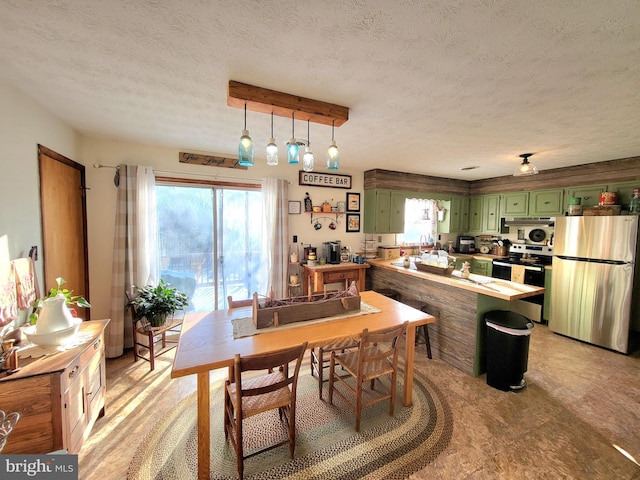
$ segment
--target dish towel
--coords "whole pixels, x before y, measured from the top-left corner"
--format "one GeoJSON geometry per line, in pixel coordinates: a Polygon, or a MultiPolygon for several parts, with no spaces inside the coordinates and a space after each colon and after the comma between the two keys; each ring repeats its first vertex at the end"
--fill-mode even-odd
{"type": "Polygon", "coordinates": [[[23,309],[29,308],[39,295],[39,287],[36,279],[34,261],[29,257],[15,259],[11,262],[14,264],[17,295],[18,308],[23,309]]]}
{"type": "Polygon", "coordinates": [[[525,276],[525,266],[523,265],[512,265],[511,276],[511,281],[517,283],[524,284],[525,276]]]}
{"type": "Polygon", "coordinates": [[[14,264],[11,262],[2,262],[0,265],[0,326],[6,325],[18,316],[17,295],[14,264]]]}

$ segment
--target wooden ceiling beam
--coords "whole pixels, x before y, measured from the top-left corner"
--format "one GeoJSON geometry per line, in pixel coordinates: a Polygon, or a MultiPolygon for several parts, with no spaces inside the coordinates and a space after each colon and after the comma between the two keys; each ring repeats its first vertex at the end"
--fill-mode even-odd
{"type": "Polygon", "coordinates": [[[243,109],[246,102],[247,110],[269,114],[290,118],[295,111],[295,119],[304,121],[308,120],[312,122],[331,126],[334,120],[336,128],[348,121],[349,108],[342,106],[254,86],[231,80],[229,81],[227,102],[229,106],[243,109]]]}

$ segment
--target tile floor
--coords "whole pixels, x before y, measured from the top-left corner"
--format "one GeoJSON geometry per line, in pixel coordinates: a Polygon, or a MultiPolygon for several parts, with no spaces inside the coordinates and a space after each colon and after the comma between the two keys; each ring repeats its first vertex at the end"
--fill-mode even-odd
{"type": "MultiPolygon", "coordinates": [[[[487,386],[485,376],[473,378],[438,359],[427,360],[423,345],[418,348],[416,367],[427,374],[447,396],[454,415],[454,433],[449,447],[434,462],[410,477],[414,479],[640,479],[640,467],[613,447],[618,444],[640,463],[640,351],[624,355],[555,335],[542,325],[536,325],[531,337],[526,389],[517,393],[500,391],[487,386]]],[[[150,372],[146,362],[132,363],[132,355],[129,351],[121,358],[107,361],[107,415],[96,423],[91,436],[80,453],[80,478],[87,480],[124,479],[133,453],[145,434],[173,404],[196,389],[193,378],[170,379],[172,353],[158,358],[155,372],[150,372]]]]}

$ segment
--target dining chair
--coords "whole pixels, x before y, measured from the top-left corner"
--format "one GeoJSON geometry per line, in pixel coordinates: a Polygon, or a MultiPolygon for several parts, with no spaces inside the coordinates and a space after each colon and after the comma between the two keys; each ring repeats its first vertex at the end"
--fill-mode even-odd
{"type": "Polygon", "coordinates": [[[243,478],[244,464],[245,459],[288,443],[291,457],[294,458],[295,442],[295,425],[297,381],[301,363],[307,347],[307,341],[301,345],[269,354],[241,357],[238,353],[234,357],[233,378],[225,382],[224,419],[224,431],[226,441],[231,437],[235,449],[239,478],[243,478]],[[243,419],[275,409],[278,409],[280,420],[285,422],[288,428],[288,439],[253,452],[245,456],[243,448],[243,419]],[[243,379],[243,372],[253,372],[256,371],[269,371],[258,376],[245,375],[243,379]],[[296,361],[292,372],[289,367],[289,363],[296,361]]]}
{"type": "Polygon", "coordinates": [[[356,418],[355,427],[356,432],[360,430],[361,416],[362,410],[375,404],[390,399],[389,415],[393,416],[395,400],[399,340],[405,331],[408,322],[404,322],[401,326],[375,332],[364,329],[357,350],[341,353],[335,351],[331,352],[329,371],[329,402],[333,405],[333,393],[338,394],[355,413],[356,418]],[[385,376],[390,376],[390,383],[386,388],[379,379],[385,376]],[[336,371],[338,365],[349,375],[339,375],[336,371]],[[369,381],[371,392],[363,390],[363,383],[369,381]],[[380,387],[378,391],[374,390],[376,378],[380,387]],[[345,390],[335,387],[336,379],[345,390]]]}

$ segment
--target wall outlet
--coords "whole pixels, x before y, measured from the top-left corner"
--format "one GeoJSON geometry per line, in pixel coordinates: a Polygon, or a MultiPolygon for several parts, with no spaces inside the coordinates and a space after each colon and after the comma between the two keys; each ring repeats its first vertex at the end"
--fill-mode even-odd
{"type": "Polygon", "coordinates": [[[382,241],[382,237],[380,234],[378,237],[378,243],[381,243],[382,241]]]}
{"type": "Polygon", "coordinates": [[[297,235],[293,235],[293,243],[297,243],[298,239],[298,236],[297,235]]]}

